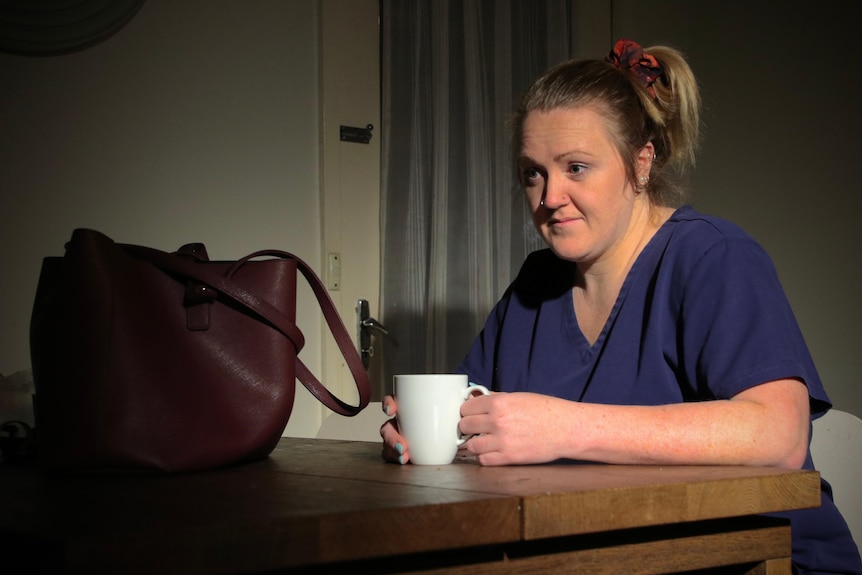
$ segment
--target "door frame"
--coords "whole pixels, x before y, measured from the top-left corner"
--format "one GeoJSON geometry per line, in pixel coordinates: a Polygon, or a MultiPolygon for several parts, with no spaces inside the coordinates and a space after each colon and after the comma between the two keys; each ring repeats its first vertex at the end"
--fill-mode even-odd
{"type": "MultiPolygon", "coordinates": [[[[372,314],[377,314],[380,286],[380,65],[379,0],[320,0],[320,183],[321,189],[322,275],[335,306],[357,345],[356,304],[360,298],[370,301],[372,314]],[[364,128],[371,124],[371,140],[367,144],[341,140],[341,126],[364,128]]],[[[346,401],[354,403],[358,399],[353,378],[336,344],[324,322],[322,329],[322,380],[328,388],[346,401]]],[[[324,418],[330,411],[321,405],[324,418]]]]}

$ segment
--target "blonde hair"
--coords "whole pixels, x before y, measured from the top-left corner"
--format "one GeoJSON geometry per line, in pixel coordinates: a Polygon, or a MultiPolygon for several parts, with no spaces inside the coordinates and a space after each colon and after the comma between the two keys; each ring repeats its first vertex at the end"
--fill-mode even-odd
{"type": "Polygon", "coordinates": [[[652,84],[652,91],[631,71],[604,60],[570,60],[553,67],[536,80],[523,96],[514,118],[514,149],[517,156],[522,144],[524,120],[533,111],[546,112],[556,109],[592,105],[606,118],[609,134],[625,164],[629,180],[634,184],[636,173],[636,161],[639,151],[650,141],[656,152],[646,190],[655,205],[676,206],[683,202],[684,194],[678,179],[694,163],[699,141],[701,102],[695,76],[682,54],[672,47],[655,46],[643,50],[656,58],[662,69],[662,76],[652,84]]]}

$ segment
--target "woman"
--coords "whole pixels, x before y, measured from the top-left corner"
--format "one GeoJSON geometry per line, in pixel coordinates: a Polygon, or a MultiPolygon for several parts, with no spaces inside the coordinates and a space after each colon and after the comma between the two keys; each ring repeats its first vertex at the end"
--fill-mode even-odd
{"type": "MultiPolygon", "coordinates": [[[[473,398],[462,406],[461,433],[476,434],[465,446],[484,465],[543,463],[563,458],[613,463],[762,465],[813,469],[808,447],[811,416],[819,416],[831,407],[769,257],[753,239],[732,224],[678,205],[679,194],[670,177],[693,164],[698,137],[700,103],[695,78],[680,53],[668,47],[643,48],[621,39],[605,61],[568,61],[548,71],[525,93],[515,119],[518,172],[538,231],[550,248],[530,255],[458,370],[499,393],[473,398]]],[[[788,513],[793,522],[793,560],[800,573],[862,573],[858,552],[825,484],[821,509],[788,513]]],[[[381,428],[384,459],[408,463],[409,447],[392,419],[381,428]]],[[[388,396],[383,408],[393,416],[398,404],[388,396]]]]}

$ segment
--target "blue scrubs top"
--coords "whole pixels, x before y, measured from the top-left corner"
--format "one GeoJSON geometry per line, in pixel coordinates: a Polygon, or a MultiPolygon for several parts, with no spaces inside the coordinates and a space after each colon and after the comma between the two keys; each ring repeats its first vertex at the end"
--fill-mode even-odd
{"type": "MultiPolygon", "coordinates": [[[[599,339],[591,345],[579,329],[572,298],[576,264],[557,258],[549,249],[530,254],[516,278],[488,318],[487,323],[457,371],[469,374],[472,381],[503,392],[528,391],[584,402],[629,405],[654,405],[729,398],[748,388],[776,379],[799,378],[808,386],[813,419],[823,415],[831,406],[771,260],[762,248],[739,227],[686,206],[676,211],[646,246],[630,270],[599,339]]],[[[822,508],[782,514],[792,520],[793,560],[799,573],[862,573],[862,563],[845,523],[832,502],[830,485],[823,481],[822,508]]],[[[804,467],[813,470],[810,453],[804,467]]]]}

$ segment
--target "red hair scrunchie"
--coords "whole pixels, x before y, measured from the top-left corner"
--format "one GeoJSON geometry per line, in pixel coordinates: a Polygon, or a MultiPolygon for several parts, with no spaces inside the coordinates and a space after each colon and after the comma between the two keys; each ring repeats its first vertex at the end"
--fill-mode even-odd
{"type": "Polygon", "coordinates": [[[644,52],[643,48],[635,42],[630,40],[621,39],[616,42],[613,50],[608,55],[606,60],[620,69],[628,70],[634,73],[639,80],[647,89],[653,98],[657,98],[652,84],[664,75],[664,71],[655,57],[644,52]]]}

